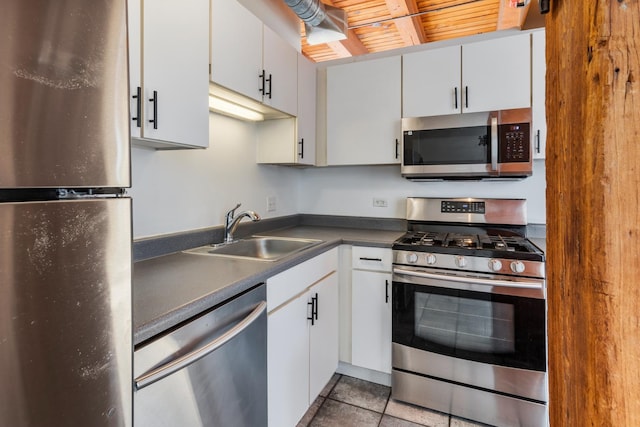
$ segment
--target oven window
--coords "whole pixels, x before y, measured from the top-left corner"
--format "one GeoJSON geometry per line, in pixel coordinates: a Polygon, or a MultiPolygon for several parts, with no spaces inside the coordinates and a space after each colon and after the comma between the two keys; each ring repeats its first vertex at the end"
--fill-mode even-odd
{"type": "Polygon", "coordinates": [[[514,308],[513,304],[472,299],[454,296],[423,293],[417,293],[415,299],[415,335],[420,338],[455,349],[477,352],[498,354],[505,353],[513,353],[515,349],[515,335],[514,308]]]}
{"type": "Polygon", "coordinates": [[[404,133],[404,165],[410,166],[429,165],[465,164],[487,164],[491,162],[490,143],[490,128],[486,126],[414,131],[404,133]]]}
{"type": "Polygon", "coordinates": [[[393,342],[417,349],[479,362],[511,367],[542,371],[546,371],[546,314],[545,301],[540,299],[414,284],[393,281],[392,333],[393,342]]]}

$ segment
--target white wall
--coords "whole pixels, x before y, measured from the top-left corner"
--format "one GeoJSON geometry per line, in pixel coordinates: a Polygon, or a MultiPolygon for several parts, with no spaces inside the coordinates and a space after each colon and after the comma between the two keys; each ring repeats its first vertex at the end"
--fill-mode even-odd
{"type": "Polygon", "coordinates": [[[330,167],[301,169],[256,164],[256,125],[215,114],[210,114],[210,148],[202,150],[157,151],[132,147],[133,186],[130,192],[134,201],[133,224],[135,238],[151,236],[222,225],[226,211],[240,201],[243,205],[241,209],[253,209],[266,218],[302,213],[390,218],[405,218],[405,197],[417,196],[432,197],[485,197],[526,198],[528,202],[528,223],[545,223],[545,175],[543,161],[535,161],[533,176],[520,181],[409,182],[400,176],[399,166],[330,167]],[[267,196],[276,196],[277,211],[267,212],[267,196]],[[373,207],[373,198],[384,198],[389,204],[386,208],[373,207]]]}
{"type": "Polygon", "coordinates": [[[133,186],[130,192],[133,198],[133,220],[134,238],[145,237],[219,225],[224,222],[224,213],[239,202],[243,203],[241,209],[253,209],[265,218],[294,214],[298,212],[296,183],[300,171],[289,168],[264,165],[256,165],[255,125],[216,114],[210,114],[210,147],[204,150],[157,151],[132,147],[132,174],[133,186]],[[267,196],[276,196],[277,210],[273,212],[266,212],[267,196]]]}
{"type": "Polygon", "coordinates": [[[505,198],[527,198],[528,223],[545,223],[545,189],[546,185],[544,165],[544,161],[534,161],[534,168],[532,177],[517,181],[412,182],[400,177],[400,166],[332,167],[305,170],[300,186],[299,199],[300,213],[326,214],[389,218],[404,218],[406,213],[406,197],[482,197],[505,198]],[[386,208],[373,207],[373,198],[383,198],[389,203],[386,208]]]}

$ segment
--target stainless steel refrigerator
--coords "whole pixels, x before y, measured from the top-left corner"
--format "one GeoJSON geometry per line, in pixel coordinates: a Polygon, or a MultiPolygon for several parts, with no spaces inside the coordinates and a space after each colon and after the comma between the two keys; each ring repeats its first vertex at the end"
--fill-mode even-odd
{"type": "Polygon", "coordinates": [[[0,426],[128,426],[132,424],[131,203],[123,189],[130,186],[130,161],[126,0],[4,0],[0,12],[0,426]]]}

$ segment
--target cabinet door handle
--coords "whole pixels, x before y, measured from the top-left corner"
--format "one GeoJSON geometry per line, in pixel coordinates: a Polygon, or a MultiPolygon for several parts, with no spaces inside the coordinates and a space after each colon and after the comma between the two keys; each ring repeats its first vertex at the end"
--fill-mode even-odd
{"type": "Polygon", "coordinates": [[[311,298],[311,301],[307,302],[308,306],[311,306],[311,310],[310,314],[307,318],[307,320],[311,320],[311,324],[313,327],[315,318],[314,317],[314,307],[315,305],[314,298],[311,298]]]}
{"type": "Polygon", "coordinates": [[[385,303],[389,303],[389,281],[387,280],[385,280],[385,303]]]}
{"type": "Polygon", "coordinates": [[[268,78],[266,78],[266,71],[263,69],[261,74],[257,77],[261,78],[261,87],[259,88],[259,92],[263,94],[263,96],[268,96],[270,100],[271,99],[272,87],[272,76],[270,73],[268,78]],[[266,83],[269,83],[269,89],[267,92],[266,87],[266,83]]]}
{"type": "Polygon", "coordinates": [[[300,145],[300,149],[298,155],[302,160],[304,157],[304,138],[300,138],[302,139],[297,143],[300,145]]]}
{"type": "Polygon", "coordinates": [[[269,91],[264,95],[268,95],[268,98],[271,99],[272,97],[272,74],[269,74],[269,78],[265,81],[269,83],[269,91]]]}
{"type": "Polygon", "coordinates": [[[536,136],[537,143],[536,141],[536,151],[539,155],[540,151],[541,145],[540,135],[540,131],[538,128],[536,136]]]}
{"type": "Polygon", "coordinates": [[[307,317],[307,320],[311,320],[311,324],[313,327],[315,321],[318,320],[318,294],[316,293],[307,304],[311,306],[311,311],[310,316],[307,317]]]}
{"type": "Polygon", "coordinates": [[[468,86],[465,86],[465,108],[469,108],[469,104],[468,102],[469,98],[468,93],[469,95],[468,86]]]}
{"type": "Polygon", "coordinates": [[[360,257],[359,259],[365,261],[373,261],[382,262],[382,259],[380,258],[361,257],[360,257]]]}
{"type": "Polygon", "coordinates": [[[157,91],[153,91],[153,98],[149,99],[149,101],[153,103],[153,118],[149,120],[149,123],[153,123],[153,127],[154,129],[158,129],[158,96],[157,91]]]}
{"type": "Polygon", "coordinates": [[[263,69],[261,74],[258,76],[261,80],[261,85],[259,89],[259,92],[263,94],[263,96],[266,95],[265,91],[266,81],[266,77],[265,70],[263,69]]]}
{"type": "Polygon", "coordinates": [[[315,309],[314,313],[315,317],[315,320],[318,320],[318,312],[319,300],[318,293],[316,293],[315,296],[315,309]]]}
{"type": "Polygon", "coordinates": [[[398,159],[399,157],[399,141],[396,137],[395,142],[395,158],[398,159]]]}
{"type": "Polygon", "coordinates": [[[136,127],[140,128],[141,126],[141,101],[142,96],[141,93],[141,88],[142,87],[138,86],[136,91],[136,95],[133,95],[132,98],[137,100],[136,105],[136,116],[131,119],[136,122],[136,127]]]}
{"type": "Polygon", "coordinates": [[[454,109],[457,110],[458,108],[458,92],[457,87],[454,87],[454,109]]]}

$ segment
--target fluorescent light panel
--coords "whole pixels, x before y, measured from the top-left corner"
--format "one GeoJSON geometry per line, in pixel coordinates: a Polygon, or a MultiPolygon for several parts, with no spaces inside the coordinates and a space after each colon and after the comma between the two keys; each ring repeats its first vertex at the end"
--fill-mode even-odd
{"type": "Polygon", "coordinates": [[[218,97],[211,95],[209,97],[209,106],[210,110],[239,119],[253,121],[260,121],[264,120],[264,115],[256,111],[218,97]]]}

